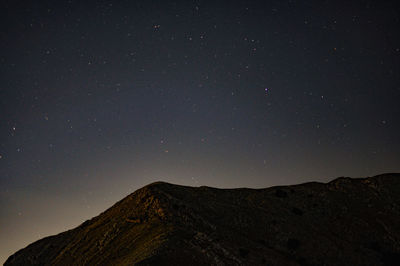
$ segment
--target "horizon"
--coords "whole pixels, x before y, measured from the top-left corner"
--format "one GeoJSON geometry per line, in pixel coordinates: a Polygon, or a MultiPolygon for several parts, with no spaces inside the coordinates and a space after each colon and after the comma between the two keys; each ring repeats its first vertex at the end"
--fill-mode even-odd
{"type": "Polygon", "coordinates": [[[38,3],[23,0],[4,2],[0,14],[1,119],[0,128],[0,239],[8,239],[0,244],[0,262],[34,240],[66,230],[99,213],[128,194],[156,180],[193,186],[262,188],[316,181],[323,182],[342,176],[362,177],[400,171],[400,107],[400,32],[399,7],[396,1],[375,2],[283,1],[133,1],[42,1],[38,3]]]}

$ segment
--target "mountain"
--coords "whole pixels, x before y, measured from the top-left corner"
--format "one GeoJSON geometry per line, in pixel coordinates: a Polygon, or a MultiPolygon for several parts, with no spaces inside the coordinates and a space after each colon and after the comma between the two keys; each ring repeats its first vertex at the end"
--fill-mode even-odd
{"type": "Polygon", "coordinates": [[[355,179],[342,177],[325,184],[314,182],[297,185],[272,187],[264,189],[219,189],[208,187],[190,187],[158,182],[145,186],[120,201],[104,212],[74,229],[36,241],[8,258],[4,265],[207,265],[395,265],[400,263],[400,174],[385,174],[372,177],[355,179]]]}

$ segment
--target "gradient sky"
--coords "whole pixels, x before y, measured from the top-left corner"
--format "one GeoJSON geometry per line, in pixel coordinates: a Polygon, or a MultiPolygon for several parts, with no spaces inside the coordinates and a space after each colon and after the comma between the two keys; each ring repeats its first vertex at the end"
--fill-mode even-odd
{"type": "Polygon", "coordinates": [[[400,10],[396,1],[110,1],[61,1],[2,1],[0,8],[0,189],[0,262],[19,249],[40,238],[69,229],[96,215],[138,188],[156,180],[195,186],[204,185],[220,187],[264,187],[313,181],[328,181],[339,176],[361,177],[387,172],[400,172],[400,10]]]}

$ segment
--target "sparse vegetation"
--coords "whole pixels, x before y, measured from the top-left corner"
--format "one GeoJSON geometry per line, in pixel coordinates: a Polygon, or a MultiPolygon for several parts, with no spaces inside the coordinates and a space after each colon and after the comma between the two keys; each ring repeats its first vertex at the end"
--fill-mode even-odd
{"type": "Polygon", "coordinates": [[[195,188],[173,185],[159,182],[140,189],[119,202],[99,216],[85,222],[75,229],[37,241],[10,257],[4,265],[166,265],[215,265],[219,263],[227,265],[257,265],[261,264],[288,265],[294,262],[300,265],[393,265],[400,260],[400,256],[398,252],[400,233],[397,226],[400,222],[400,215],[397,208],[384,208],[380,206],[400,206],[400,174],[391,174],[347,182],[333,181],[328,184],[311,184],[298,185],[293,190],[297,193],[290,193],[290,187],[281,187],[256,190],[246,189],[221,190],[207,187],[195,188]],[[374,237],[372,242],[365,241],[369,235],[374,237]],[[345,204],[346,212],[342,211],[345,204]],[[379,197],[375,196],[379,190],[379,197]],[[308,197],[314,195],[312,200],[308,197]]]}

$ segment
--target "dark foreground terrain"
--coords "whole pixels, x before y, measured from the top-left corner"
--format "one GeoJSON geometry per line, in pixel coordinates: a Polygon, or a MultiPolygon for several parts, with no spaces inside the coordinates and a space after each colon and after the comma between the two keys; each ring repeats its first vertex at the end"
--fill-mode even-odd
{"type": "Polygon", "coordinates": [[[6,261],[5,265],[205,265],[400,265],[400,174],[386,174],[373,177],[356,179],[346,178],[339,178],[326,184],[313,182],[299,185],[275,187],[263,189],[219,189],[208,187],[188,187],[159,182],[151,184],[138,190],[125,198],[98,216],[85,222],[75,229],[42,239],[17,252],[6,261]]]}

